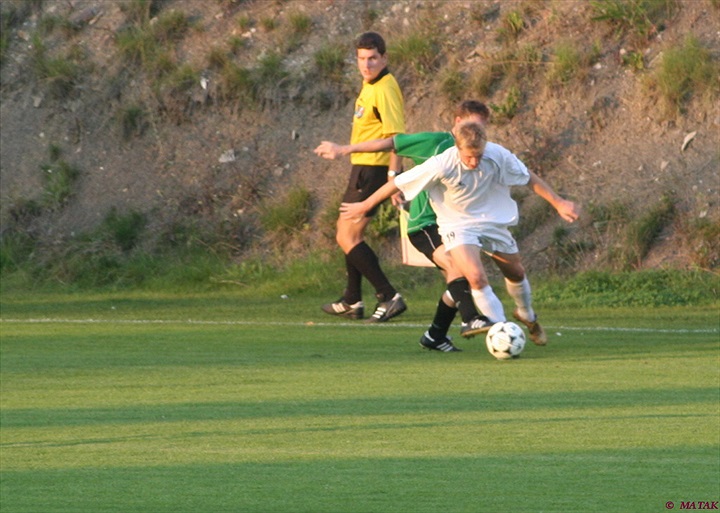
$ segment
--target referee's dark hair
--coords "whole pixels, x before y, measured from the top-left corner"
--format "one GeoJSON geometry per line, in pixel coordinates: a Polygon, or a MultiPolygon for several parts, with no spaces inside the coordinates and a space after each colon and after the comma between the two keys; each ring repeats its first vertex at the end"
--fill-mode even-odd
{"type": "Polygon", "coordinates": [[[356,49],[376,49],[380,55],[384,55],[386,51],[386,45],[384,40],[381,35],[375,32],[365,32],[359,36],[357,40],[355,45],[356,49]]]}
{"type": "Polygon", "coordinates": [[[464,118],[472,114],[476,114],[481,116],[485,120],[489,119],[490,115],[490,112],[488,108],[484,103],[474,100],[466,100],[459,104],[455,112],[455,116],[458,117],[464,118]]]}

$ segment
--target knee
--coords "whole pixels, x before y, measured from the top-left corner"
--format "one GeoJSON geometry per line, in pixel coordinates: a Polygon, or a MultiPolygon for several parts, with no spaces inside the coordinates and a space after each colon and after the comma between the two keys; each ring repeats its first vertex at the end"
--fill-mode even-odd
{"type": "Polygon", "coordinates": [[[525,279],[525,275],[524,273],[514,274],[510,274],[510,273],[505,275],[505,278],[509,281],[515,283],[520,283],[525,279]]]}
{"type": "Polygon", "coordinates": [[[348,253],[358,244],[363,241],[362,237],[348,231],[349,230],[338,229],[335,238],[337,243],[344,253],[348,253]]]}
{"type": "Polygon", "coordinates": [[[524,268],[521,266],[515,266],[505,270],[504,277],[508,280],[515,283],[520,283],[525,279],[526,275],[524,268]]]}
{"type": "Polygon", "coordinates": [[[465,276],[472,290],[480,290],[486,287],[489,283],[488,279],[484,274],[480,273],[472,273],[465,276]]]}

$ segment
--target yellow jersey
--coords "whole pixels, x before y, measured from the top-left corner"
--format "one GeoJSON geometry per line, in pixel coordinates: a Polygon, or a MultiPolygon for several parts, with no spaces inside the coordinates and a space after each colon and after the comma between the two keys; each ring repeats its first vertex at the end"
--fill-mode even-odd
{"type": "MultiPolygon", "coordinates": [[[[390,137],[396,134],[405,132],[404,107],[403,97],[396,79],[390,74],[386,67],[373,82],[364,82],[360,93],[356,101],[350,143],[355,143],[390,137]]],[[[378,152],[376,153],[353,153],[350,162],[354,165],[389,166],[390,156],[389,152],[378,152]]]]}

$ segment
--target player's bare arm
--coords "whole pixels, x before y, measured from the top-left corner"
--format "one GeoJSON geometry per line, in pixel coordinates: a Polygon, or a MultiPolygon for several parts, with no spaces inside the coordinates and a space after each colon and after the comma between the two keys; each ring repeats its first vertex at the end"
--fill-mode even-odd
{"type": "Polygon", "coordinates": [[[528,184],[535,193],[550,203],[556,210],[562,219],[571,223],[577,220],[580,214],[580,207],[573,202],[560,197],[545,181],[532,171],[529,171],[530,177],[528,184]]]}
{"type": "MultiPolygon", "coordinates": [[[[393,151],[390,155],[390,160],[388,170],[390,173],[394,172],[398,174],[403,171],[402,165],[403,159],[393,151]]],[[[390,137],[390,149],[394,149],[393,143],[393,139],[394,138],[390,137]]]]}
{"type": "Polygon", "coordinates": [[[320,145],[314,150],[315,154],[323,158],[333,160],[341,156],[346,156],[352,153],[370,153],[388,151],[394,150],[393,137],[378,139],[352,144],[344,145],[340,145],[330,141],[322,141],[320,145]]]}
{"type": "Polygon", "coordinates": [[[374,193],[362,202],[352,203],[342,203],[339,209],[341,213],[340,217],[344,219],[353,220],[362,220],[370,210],[392,196],[400,190],[394,185],[394,179],[389,179],[387,183],[380,188],[374,193]]]}

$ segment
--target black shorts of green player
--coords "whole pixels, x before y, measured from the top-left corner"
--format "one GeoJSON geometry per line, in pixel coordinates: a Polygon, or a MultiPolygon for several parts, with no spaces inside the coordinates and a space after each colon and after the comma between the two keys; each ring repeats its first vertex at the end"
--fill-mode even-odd
{"type": "Polygon", "coordinates": [[[407,236],[412,245],[438,267],[437,262],[434,262],[433,255],[436,250],[443,244],[441,235],[439,233],[437,224],[431,224],[422,227],[407,236]]]}

